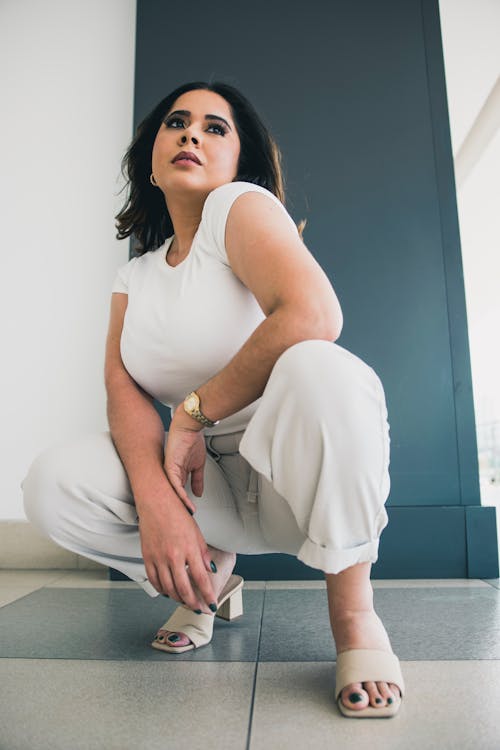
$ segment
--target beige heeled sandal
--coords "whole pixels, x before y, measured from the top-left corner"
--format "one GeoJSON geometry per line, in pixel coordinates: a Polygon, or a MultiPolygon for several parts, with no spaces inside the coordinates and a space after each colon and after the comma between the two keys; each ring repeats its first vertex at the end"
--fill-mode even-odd
{"type": "Polygon", "coordinates": [[[398,658],[394,653],[372,649],[351,649],[337,655],[336,674],[335,699],[342,714],[348,717],[363,718],[381,718],[390,717],[396,714],[400,708],[405,687],[398,658]],[[368,681],[382,681],[396,684],[401,692],[401,698],[395,695],[393,704],[379,708],[368,706],[364,709],[354,710],[345,706],[341,699],[341,691],[349,684],[368,681]]]}
{"type": "Polygon", "coordinates": [[[183,605],[178,607],[160,629],[183,633],[193,642],[184,646],[175,647],[168,644],[164,641],[157,640],[165,636],[155,636],[154,641],[150,644],[153,648],[173,653],[179,653],[206,645],[212,639],[214,618],[219,617],[227,621],[231,621],[243,615],[243,607],[242,592],[244,580],[241,576],[232,574],[223,589],[218,599],[218,607],[213,616],[205,613],[197,614],[183,605]]]}

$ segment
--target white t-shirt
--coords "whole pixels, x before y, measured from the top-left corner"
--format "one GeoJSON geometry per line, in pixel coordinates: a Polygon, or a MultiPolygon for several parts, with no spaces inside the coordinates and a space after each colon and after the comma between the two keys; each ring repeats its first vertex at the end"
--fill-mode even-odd
{"type": "MultiPolygon", "coordinates": [[[[226,366],[266,316],[252,293],[232,271],[225,248],[225,225],[231,205],[238,196],[248,191],[265,193],[281,207],[296,231],[296,226],[283,204],[268,190],[255,184],[239,181],[218,186],[206,198],[200,222],[188,256],[174,268],[167,264],[166,257],[173,235],[159,248],[132,259],[118,270],[112,291],[128,294],[128,304],[125,315],[120,346],[123,363],[132,378],[146,391],[162,403],[171,407],[171,414],[188,393],[204,384],[226,366]]],[[[245,429],[260,401],[260,397],[243,409],[225,418],[212,428],[205,428],[205,435],[223,434],[245,429]]]]}

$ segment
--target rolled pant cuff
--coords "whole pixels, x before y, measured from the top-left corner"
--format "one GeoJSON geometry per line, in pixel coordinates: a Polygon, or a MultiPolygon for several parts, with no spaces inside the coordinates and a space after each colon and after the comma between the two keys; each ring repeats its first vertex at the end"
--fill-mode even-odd
{"type": "Polygon", "coordinates": [[[379,539],[373,540],[367,543],[351,548],[339,550],[327,548],[307,538],[299,550],[297,558],[310,567],[319,569],[326,573],[338,573],[349,567],[362,562],[370,562],[374,563],[378,558],[379,539]]]}
{"type": "Polygon", "coordinates": [[[156,597],[160,595],[160,594],[152,585],[149,581],[150,580],[146,579],[142,581],[136,581],[144,590],[150,597],[156,597]]]}

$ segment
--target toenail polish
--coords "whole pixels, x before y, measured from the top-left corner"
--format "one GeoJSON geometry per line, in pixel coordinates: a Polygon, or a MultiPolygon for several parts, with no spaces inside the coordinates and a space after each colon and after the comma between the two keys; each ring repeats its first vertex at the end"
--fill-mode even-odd
{"type": "Polygon", "coordinates": [[[382,703],[382,699],[380,698],[376,698],[375,700],[377,704],[378,704],[382,703]]]}
{"type": "Polygon", "coordinates": [[[391,697],[390,696],[387,700],[388,704],[392,704],[393,702],[393,698],[391,697]]]}
{"type": "Polygon", "coordinates": [[[217,568],[213,560],[211,560],[210,565],[211,568],[214,573],[218,572],[217,571],[217,568]]]}
{"type": "Polygon", "coordinates": [[[168,637],[168,639],[169,641],[174,643],[180,640],[180,637],[177,635],[172,635],[168,637]]]}
{"type": "Polygon", "coordinates": [[[215,603],[211,603],[210,605],[209,603],[209,608],[214,612],[216,612],[217,608],[217,605],[215,603]]]}
{"type": "Polygon", "coordinates": [[[202,611],[199,609],[197,609],[193,611],[197,614],[202,614],[202,611]]]}
{"type": "Polygon", "coordinates": [[[353,693],[349,695],[349,699],[352,703],[356,703],[362,701],[363,699],[363,697],[359,694],[357,693],[353,693]]]}

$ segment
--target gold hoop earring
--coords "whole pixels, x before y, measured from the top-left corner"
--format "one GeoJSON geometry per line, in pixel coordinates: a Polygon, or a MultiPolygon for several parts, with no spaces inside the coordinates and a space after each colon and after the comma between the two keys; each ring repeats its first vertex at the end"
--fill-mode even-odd
{"type": "Polygon", "coordinates": [[[150,178],[150,182],[153,186],[158,187],[158,185],[155,180],[153,173],[151,173],[150,178]]]}

